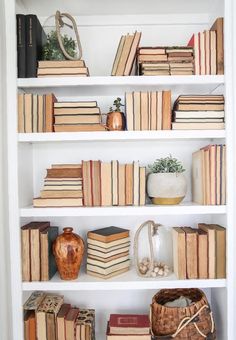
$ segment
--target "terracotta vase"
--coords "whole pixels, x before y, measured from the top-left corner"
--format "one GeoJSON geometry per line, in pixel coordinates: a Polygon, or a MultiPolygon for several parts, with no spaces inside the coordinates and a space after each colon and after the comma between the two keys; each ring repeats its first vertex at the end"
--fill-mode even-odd
{"type": "Polygon", "coordinates": [[[107,114],[106,125],[109,131],[120,131],[125,130],[125,128],[126,122],[125,117],[123,112],[113,111],[114,112],[110,112],[107,114]]]}
{"type": "Polygon", "coordinates": [[[72,232],[74,228],[67,227],[63,229],[63,234],[59,235],[56,239],[53,244],[53,251],[60,276],[62,280],[72,280],[77,278],[79,273],[80,268],[84,252],[84,242],[80,236],[72,232]]]}

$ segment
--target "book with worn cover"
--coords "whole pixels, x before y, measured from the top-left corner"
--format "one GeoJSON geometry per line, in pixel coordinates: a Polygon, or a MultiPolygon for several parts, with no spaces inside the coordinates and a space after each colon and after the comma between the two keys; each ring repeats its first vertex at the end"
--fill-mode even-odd
{"type": "Polygon", "coordinates": [[[129,334],[133,335],[138,334],[150,334],[150,322],[149,317],[148,315],[128,314],[112,314],[111,313],[109,322],[110,326],[110,333],[113,334],[129,334]]]}
{"type": "Polygon", "coordinates": [[[113,241],[129,237],[129,230],[118,227],[112,226],[104,228],[103,228],[88,232],[87,236],[88,238],[102,242],[108,243],[113,241]]]}

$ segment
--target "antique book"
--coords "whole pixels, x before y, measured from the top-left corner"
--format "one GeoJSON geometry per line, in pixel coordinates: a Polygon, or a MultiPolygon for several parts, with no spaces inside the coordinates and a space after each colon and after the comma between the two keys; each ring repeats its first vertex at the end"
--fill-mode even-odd
{"type": "Polygon", "coordinates": [[[129,230],[118,227],[112,226],[110,227],[103,228],[88,232],[87,237],[87,238],[95,240],[106,243],[109,243],[113,241],[118,240],[129,237],[129,230]]]}
{"type": "Polygon", "coordinates": [[[31,263],[30,256],[30,227],[31,223],[28,224],[21,227],[21,250],[22,270],[22,281],[30,281],[31,279],[31,268],[30,261],[31,263]]]}
{"type": "Polygon", "coordinates": [[[62,305],[57,315],[56,322],[57,335],[58,339],[56,340],[66,340],[65,327],[65,319],[68,313],[71,308],[71,305],[69,304],[62,304],[62,305]]]}
{"type": "Polygon", "coordinates": [[[83,205],[86,206],[92,206],[92,189],[91,170],[91,165],[90,161],[82,161],[82,170],[83,188],[83,205]]]}
{"type": "Polygon", "coordinates": [[[101,205],[104,206],[111,206],[112,204],[112,173],[111,162],[102,162],[101,165],[101,205]]]}
{"type": "Polygon", "coordinates": [[[116,75],[117,71],[118,64],[122,53],[126,37],[126,36],[122,35],[124,36],[121,36],[118,47],[114,61],[112,69],[111,75],[114,76],[116,75]]]}
{"type": "Polygon", "coordinates": [[[129,76],[131,73],[136,56],[137,49],[141,38],[142,33],[136,31],[134,35],[134,36],[130,50],[127,61],[125,67],[124,72],[124,76],[129,76]]]}
{"type": "Polygon", "coordinates": [[[205,176],[205,171],[204,166],[205,162],[204,157],[204,150],[198,150],[192,154],[192,201],[201,205],[206,203],[205,195],[204,194],[206,189],[205,184],[206,179],[205,176]]]}
{"type": "Polygon", "coordinates": [[[133,115],[134,123],[133,121],[134,126],[134,130],[136,131],[140,131],[141,129],[141,92],[133,92],[133,115]]]}
{"type": "Polygon", "coordinates": [[[25,78],[26,76],[26,34],[25,19],[26,21],[25,15],[21,14],[17,14],[16,17],[17,38],[17,74],[18,78],[25,78]]]}
{"type": "Polygon", "coordinates": [[[200,75],[200,51],[199,40],[199,36],[197,32],[195,35],[194,33],[190,40],[188,44],[188,46],[191,46],[194,50],[194,71],[195,75],[200,75]]]}
{"type": "Polygon", "coordinates": [[[208,277],[208,237],[206,232],[202,230],[199,229],[197,232],[198,232],[198,278],[201,279],[207,279],[208,277]]]}
{"type": "Polygon", "coordinates": [[[150,100],[149,98],[150,106],[150,116],[149,120],[150,124],[150,130],[157,130],[157,92],[150,92],[150,100]]]}
{"type": "Polygon", "coordinates": [[[101,206],[101,161],[90,161],[91,178],[91,182],[92,200],[92,206],[101,206]]]}
{"type": "Polygon", "coordinates": [[[100,114],[94,115],[87,115],[75,114],[73,115],[54,115],[55,119],[55,125],[64,124],[100,124],[101,120],[101,118],[100,114]]]}
{"type": "Polygon", "coordinates": [[[163,91],[158,91],[157,94],[157,114],[156,112],[157,116],[157,130],[162,130],[163,119],[162,115],[163,105],[163,91]]]}
{"type": "Polygon", "coordinates": [[[45,95],[38,95],[38,132],[45,132],[46,121],[45,112],[45,95]]]}
{"type": "Polygon", "coordinates": [[[54,130],[54,104],[57,100],[54,94],[46,94],[45,97],[45,132],[53,132],[54,130]]]}
{"type": "Polygon", "coordinates": [[[127,334],[133,335],[142,334],[142,335],[146,334],[150,334],[150,322],[149,317],[148,315],[128,314],[112,314],[111,313],[109,322],[110,328],[110,333],[113,334],[124,334],[129,335],[127,334]]]}
{"type": "Polygon", "coordinates": [[[129,251],[125,251],[127,252],[120,253],[116,255],[108,257],[109,258],[105,258],[98,256],[96,256],[89,254],[89,259],[92,260],[100,261],[100,263],[107,263],[111,261],[116,260],[116,259],[124,257],[129,255],[129,251]]]}
{"type": "Polygon", "coordinates": [[[25,132],[25,128],[24,123],[25,125],[24,118],[24,94],[22,93],[18,93],[18,133],[23,133],[25,132]]]}
{"type": "Polygon", "coordinates": [[[79,198],[83,198],[82,187],[81,185],[80,190],[61,190],[61,188],[60,186],[55,188],[53,187],[50,191],[47,186],[45,189],[46,190],[41,190],[40,193],[40,197],[43,198],[79,198]]]}
{"type": "Polygon", "coordinates": [[[113,206],[117,206],[118,204],[118,183],[119,179],[118,176],[118,172],[119,162],[117,160],[113,160],[111,163],[112,169],[112,204],[113,206]]]}
{"type": "Polygon", "coordinates": [[[209,149],[210,153],[209,156],[210,154],[210,203],[211,205],[215,205],[216,203],[216,145],[211,145],[209,149]]]}
{"type": "Polygon", "coordinates": [[[36,311],[39,306],[45,297],[46,296],[44,292],[36,291],[34,292],[33,292],[24,304],[23,307],[24,311],[36,311]]]}
{"type": "Polygon", "coordinates": [[[216,118],[219,119],[224,119],[225,115],[224,111],[177,111],[177,110],[173,112],[175,118],[178,119],[190,118],[207,119],[205,118],[212,119],[216,118]]]}
{"type": "Polygon", "coordinates": [[[80,168],[50,168],[52,169],[47,169],[47,174],[46,178],[82,178],[82,169],[80,168]]]}
{"type": "Polygon", "coordinates": [[[190,279],[197,279],[198,277],[198,262],[197,235],[197,231],[189,227],[183,227],[184,233],[185,231],[186,249],[186,256],[187,262],[186,266],[187,270],[187,278],[190,279]]]}
{"type": "Polygon", "coordinates": [[[45,60],[39,60],[38,62],[38,66],[40,69],[45,68],[55,68],[72,67],[84,67],[85,65],[84,60],[72,60],[74,61],[68,60],[49,60],[51,61],[45,60]]]}
{"type": "MultiPolygon", "coordinates": [[[[82,116],[86,115],[90,115],[92,116],[100,114],[100,108],[98,107],[90,107],[79,106],[80,104],[80,102],[73,103],[77,105],[76,107],[74,106],[72,107],[67,105],[66,107],[64,106],[60,107],[54,106],[54,113],[56,116],[60,116],[63,115],[63,116],[70,115],[82,115],[82,116]]],[[[92,102],[82,102],[84,104],[88,104],[92,102]]],[[[59,104],[61,104],[60,102],[59,104]]]]}
{"type": "MultiPolygon", "coordinates": [[[[90,243],[88,244],[88,249],[95,250],[99,252],[100,252],[105,255],[106,254],[111,252],[112,251],[116,250],[120,250],[120,252],[125,251],[127,250],[122,250],[122,249],[130,246],[130,240],[128,239],[126,239],[125,242],[120,243],[112,246],[111,247],[109,243],[108,245],[109,246],[105,248],[104,245],[104,243],[100,243],[102,246],[90,243]]],[[[90,240],[89,243],[91,240],[91,239],[87,239],[90,240]]]]}
{"type": "MultiPolygon", "coordinates": [[[[121,228],[122,229],[121,233],[122,237],[121,237],[118,235],[112,236],[112,240],[107,241],[101,241],[100,240],[88,237],[87,241],[88,245],[94,245],[103,248],[107,249],[119,245],[127,243],[129,240],[129,231],[125,229],[121,228]]],[[[114,231],[117,231],[117,227],[109,227],[113,229],[114,228],[114,231]]],[[[102,239],[104,240],[105,236],[103,232],[103,234],[104,238],[102,239]]],[[[109,235],[109,230],[108,233],[109,235]]],[[[97,234],[96,237],[98,236],[97,234]]]]}
{"type": "Polygon", "coordinates": [[[38,132],[38,96],[37,94],[33,94],[32,97],[32,118],[31,116],[32,122],[32,132],[34,133],[38,132]]]}
{"type": "Polygon", "coordinates": [[[87,269],[87,274],[95,277],[104,279],[106,280],[111,278],[122,274],[127,272],[128,270],[129,272],[129,267],[124,268],[119,270],[116,270],[108,274],[104,274],[106,275],[96,272],[92,271],[87,269]]]}
{"type": "Polygon", "coordinates": [[[138,161],[134,161],[133,164],[133,204],[136,206],[138,206],[140,201],[140,196],[139,198],[140,192],[140,182],[139,184],[140,178],[140,170],[139,163],[138,161]]]}
{"type": "Polygon", "coordinates": [[[126,123],[127,129],[128,131],[132,131],[135,130],[134,119],[134,106],[133,93],[127,93],[125,94],[125,98],[126,116],[126,123]]]}
{"type": "Polygon", "coordinates": [[[172,229],[173,245],[173,262],[174,272],[177,278],[180,279],[186,279],[187,277],[186,269],[187,265],[186,248],[186,246],[185,233],[183,229],[179,227],[175,227],[172,229]]]}
{"type": "Polygon", "coordinates": [[[219,279],[226,278],[226,229],[223,227],[219,225],[213,224],[214,230],[215,228],[216,248],[216,278],[219,279]]]}
{"type": "Polygon", "coordinates": [[[217,73],[217,40],[216,31],[210,31],[210,74],[212,75],[216,75],[217,73]]]}
{"type": "Polygon", "coordinates": [[[104,252],[100,250],[96,250],[94,249],[89,246],[87,250],[88,255],[96,256],[104,259],[104,260],[117,255],[123,254],[124,252],[128,252],[130,248],[130,244],[126,245],[121,248],[114,250],[109,250],[109,252],[104,252]]]}
{"type": "Polygon", "coordinates": [[[118,169],[118,205],[121,206],[125,206],[125,165],[123,164],[119,164],[118,169]]]}
{"type": "Polygon", "coordinates": [[[216,277],[216,232],[214,227],[210,225],[203,223],[199,223],[198,225],[198,229],[199,228],[207,233],[208,237],[208,278],[211,279],[215,279],[216,277]]]}
{"type": "Polygon", "coordinates": [[[148,130],[149,128],[149,99],[148,92],[141,92],[141,130],[148,130]]]}
{"type": "Polygon", "coordinates": [[[149,55],[145,54],[147,55],[142,54],[144,55],[139,55],[138,57],[138,61],[141,62],[145,62],[162,61],[167,61],[167,55],[149,55]]]}
{"type": "MultiPolygon", "coordinates": [[[[60,108],[61,110],[63,107],[64,111],[62,112],[67,112],[68,111],[64,109],[70,108],[97,108],[97,101],[62,101],[58,102],[55,102],[54,104],[54,108],[55,112],[60,113],[62,113],[61,112],[57,110],[60,108]]],[[[96,109],[95,112],[91,112],[94,113],[98,113],[98,111],[96,109]]],[[[82,113],[83,114],[84,110],[82,113]]]]}
{"type": "Polygon", "coordinates": [[[26,134],[27,133],[32,133],[33,129],[32,124],[32,94],[30,94],[26,93],[25,95],[24,93],[24,99],[25,103],[24,110],[24,120],[25,124],[24,125],[26,134]]]}
{"type": "Polygon", "coordinates": [[[221,75],[224,74],[224,21],[223,17],[218,17],[220,18],[217,18],[213,25],[212,24],[211,31],[216,31],[216,42],[217,60],[217,74],[221,75]]]}
{"type": "Polygon", "coordinates": [[[79,207],[83,206],[83,202],[82,198],[43,198],[39,197],[33,199],[33,203],[34,207],[79,207]]]}
{"type": "Polygon", "coordinates": [[[88,68],[86,67],[72,67],[74,68],[68,67],[64,67],[54,68],[48,67],[50,68],[38,68],[37,72],[37,76],[39,77],[48,76],[52,76],[73,75],[88,75],[88,68]]]}
{"type": "Polygon", "coordinates": [[[108,261],[104,262],[97,259],[93,259],[89,257],[87,259],[87,265],[99,266],[97,267],[101,268],[106,269],[123,262],[129,260],[129,255],[123,255],[125,256],[118,257],[115,259],[108,261]]]}
{"type": "Polygon", "coordinates": [[[124,75],[125,69],[129,55],[133,41],[134,37],[134,35],[131,35],[127,34],[125,38],[124,46],[123,46],[122,50],[117,67],[116,74],[114,75],[118,76],[122,76],[124,75]]]}
{"type": "Polygon", "coordinates": [[[172,123],[172,129],[175,130],[221,130],[225,129],[225,123],[213,123],[209,122],[203,123],[181,123],[177,122],[179,123],[172,123]]]}
{"type": "Polygon", "coordinates": [[[41,281],[49,281],[55,274],[57,270],[57,268],[54,255],[53,254],[52,245],[54,241],[58,235],[58,227],[48,227],[40,233],[40,251],[41,273],[41,281]]]}
{"type": "Polygon", "coordinates": [[[74,340],[75,338],[75,326],[76,320],[78,316],[79,312],[79,309],[77,308],[71,308],[67,314],[65,318],[65,328],[66,340],[74,340]]]}
{"type": "Polygon", "coordinates": [[[106,129],[103,125],[99,124],[82,124],[84,125],[77,124],[79,125],[71,124],[61,124],[59,125],[55,124],[54,127],[54,131],[57,132],[81,132],[100,131],[106,131],[106,129]]]}
{"type": "Polygon", "coordinates": [[[133,170],[133,164],[126,164],[125,167],[125,177],[126,183],[125,187],[126,191],[125,198],[126,196],[126,205],[133,205],[133,170]]]}
{"type": "Polygon", "coordinates": [[[130,264],[130,260],[128,259],[121,263],[115,264],[107,268],[102,268],[99,266],[95,265],[87,264],[87,271],[92,272],[94,272],[105,276],[111,274],[116,271],[118,271],[122,269],[129,268],[130,264]]]}
{"type": "Polygon", "coordinates": [[[154,54],[155,55],[159,55],[159,54],[161,55],[166,54],[166,49],[162,47],[140,47],[138,50],[138,54],[140,55],[144,54],[145,55],[150,55],[154,54]]]}
{"type": "Polygon", "coordinates": [[[171,91],[163,91],[162,94],[162,129],[165,130],[170,130],[171,128],[171,91]]]}
{"type": "Polygon", "coordinates": [[[51,168],[57,168],[62,169],[67,168],[65,169],[70,168],[80,168],[80,169],[82,168],[82,164],[80,163],[78,164],[74,163],[70,164],[62,163],[60,164],[53,164],[52,163],[51,168]]]}
{"type": "Polygon", "coordinates": [[[222,164],[222,145],[216,145],[216,204],[219,205],[221,204],[221,192],[222,180],[221,176],[222,164]]]}
{"type": "Polygon", "coordinates": [[[93,309],[80,309],[76,321],[76,329],[75,340],[84,340],[82,339],[89,340],[95,340],[95,310],[93,309]]]}
{"type": "Polygon", "coordinates": [[[206,74],[205,59],[205,54],[206,56],[205,49],[205,39],[204,32],[200,32],[199,35],[199,41],[200,57],[200,73],[201,75],[205,75],[206,74]]]}
{"type": "Polygon", "coordinates": [[[222,158],[221,181],[221,204],[224,205],[226,204],[226,146],[224,145],[222,145],[222,158]]]}
{"type": "Polygon", "coordinates": [[[33,311],[26,311],[24,315],[24,339],[27,340],[36,340],[36,321],[35,312],[33,311]]]}
{"type": "Polygon", "coordinates": [[[140,206],[144,206],[145,205],[146,197],[146,167],[140,167],[139,170],[139,204],[140,206]]]}

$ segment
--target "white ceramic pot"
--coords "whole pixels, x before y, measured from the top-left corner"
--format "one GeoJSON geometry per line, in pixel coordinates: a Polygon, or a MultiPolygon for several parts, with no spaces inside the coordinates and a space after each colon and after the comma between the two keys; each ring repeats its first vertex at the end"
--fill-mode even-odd
{"type": "Polygon", "coordinates": [[[152,173],[148,175],[147,187],[147,191],[149,196],[152,200],[153,204],[165,205],[167,204],[171,205],[172,204],[178,204],[182,201],[186,194],[187,190],[187,184],[185,176],[181,173],[152,173]]]}

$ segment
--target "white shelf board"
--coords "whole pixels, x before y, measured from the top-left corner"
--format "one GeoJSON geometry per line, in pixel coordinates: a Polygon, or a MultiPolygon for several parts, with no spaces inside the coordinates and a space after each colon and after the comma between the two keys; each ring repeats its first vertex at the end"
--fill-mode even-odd
{"type": "Polygon", "coordinates": [[[49,217],[56,216],[60,217],[67,216],[75,217],[84,216],[147,216],[172,215],[195,215],[212,214],[226,214],[226,205],[218,206],[214,206],[198,205],[191,202],[185,202],[179,205],[162,205],[164,206],[149,205],[137,207],[136,206],[116,207],[71,207],[49,208],[35,208],[31,206],[20,209],[20,217],[49,217]]]}
{"type": "Polygon", "coordinates": [[[18,134],[18,141],[21,142],[39,143],[42,142],[53,142],[76,141],[138,141],[169,140],[183,140],[206,139],[225,138],[225,130],[174,130],[164,130],[160,131],[110,131],[78,132],[69,132],[47,133],[22,133],[18,134]]]}
{"type": "Polygon", "coordinates": [[[204,280],[200,279],[194,280],[178,280],[174,274],[172,274],[164,278],[140,278],[134,269],[133,269],[128,272],[116,277],[107,280],[103,280],[83,273],[79,274],[78,279],[71,281],[62,281],[57,273],[50,281],[44,282],[23,282],[22,287],[23,291],[31,291],[35,290],[46,291],[69,291],[90,290],[94,291],[117,290],[133,290],[171,288],[191,288],[196,287],[201,288],[205,288],[226,287],[226,279],[208,279],[204,280]]]}

